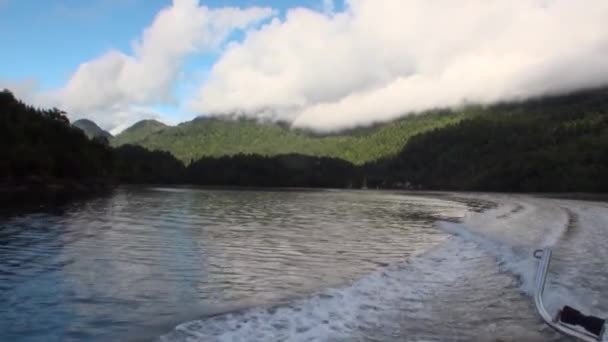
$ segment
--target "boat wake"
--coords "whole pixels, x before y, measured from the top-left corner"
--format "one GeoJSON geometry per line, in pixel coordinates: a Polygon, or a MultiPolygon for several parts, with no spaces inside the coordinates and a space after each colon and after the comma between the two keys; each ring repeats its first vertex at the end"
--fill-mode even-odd
{"type": "Polygon", "coordinates": [[[482,212],[469,210],[458,223],[441,221],[435,226],[446,233],[446,240],[437,247],[398,263],[388,265],[352,283],[339,288],[326,289],[314,295],[271,307],[257,307],[204,318],[179,325],[171,332],[161,337],[161,341],[374,341],[401,340],[423,341],[511,340],[561,340],[560,336],[548,329],[537,316],[531,298],[537,262],[531,255],[539,247],[554,247],[555,259],[548,281],[545,302],[552,313],[566,303],[595,315],[608,317],[608,301],[601,299],[608,290],[608,253],[604,247],[608,240],[608,212],[605,204],[518,196],[475,195],[475,197],[495,202],[497,207],[482,212]]]}
{"type": "Polygon", "coordinates": [[[494,255],[502,268],[520,278],[521,288],[529,297],[533,295],[535,274],[538,261],[532,257],[533,250],[550,246],[554,251],[554,261],[549,273],[545,302],[553,314],[565,303],[604,317],[608,316],[608,305],[601,303],[608,286],[604,285],[608,279],[608,253],[605,246],[608,242],[608,203],[539,198],[524,196],[502,196],[494,199],[499,201],[499,206],[481,214],[469,213],[461,224],[438,223],[444,230],[469,241],[474,241],[483,249],[494,255]]]}

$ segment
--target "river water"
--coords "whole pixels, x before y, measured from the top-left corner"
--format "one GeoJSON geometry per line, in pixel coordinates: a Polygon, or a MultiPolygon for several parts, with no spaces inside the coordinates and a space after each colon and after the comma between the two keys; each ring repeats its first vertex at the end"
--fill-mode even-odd
{"type": "Polygon", "coordinates": [[[548,281],[545,301],[552,314],[564,303],[596,315],[608,316],[608,207],[606,203],[494,194],[411,194],[396,192],[352,191],[249,191],[172,188],[121,188],[108,196],[40,212],[0,218],[0,341],[449,341],[561,341],[561,337],[546,327],[535,313],[531,295],[536,262],[531,253],[538,247],[553,247],[554,259],[548,281]]]}

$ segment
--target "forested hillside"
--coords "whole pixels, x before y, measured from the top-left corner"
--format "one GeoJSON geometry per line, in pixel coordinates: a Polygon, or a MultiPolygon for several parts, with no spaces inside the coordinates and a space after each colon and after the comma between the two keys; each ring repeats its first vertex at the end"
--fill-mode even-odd
{"type": "MultiPolygon", "coordinates": [[[[347,187],[352,185],[356,169],[351,163],[337,159],[298,155],[287,155],[268,157],[257,155],[240,155],[201,159],[187,167],[168,152],[150,151],[140,146],[125,145],[115,148],[110,147],[102,134],[89,139],[83,130],[70,123],[64,112],[57,109],[48,110],[31,107],[16,99],[10,91],[1,91],[0,96],[0,141],[3,147],[0,151],[0,201],[3,205],[15,199],[37,202],[50,194],[72,195],[77,193],[88,194],[111,187],[115,184],[169,184],[184,183],[205,185],[330,187],[347,187]]],[[[137,127],[147,129],[157,125],[153,122],[147,122],[137,127]]],[[[92,125],[85,121],[85,128],[97,127],[92,125]]]]}
{"type": "Polygon", "coordinates": [[[11,92],[5,90],[0,92],[0,142],[2,147],[0,151],[0,183],[30,182],[39,183],[45,183],[69,179],[91,179],[108,177],[112,174],[113,156],[112,151],[105,145],[99,141],[89,140],[81,129],[71,126],[64,112],[55,108],[48,110],[31,107],[16,99],[11,92]]]}
{"type": "Polygon", "coordinates": [[[123,131],[111,140],[111,144],[114,146],[119,146],[127,144],[136,144],[144,139],[148,136],[169,127],[161,122],[154,120],[141,120],[123,131]]]}
{"type": "Polygon", "coordinates": [[[140,122],[117,136],[111,143],[116,146],[126,143],[138,144],[151,150],[168,151],[187,164],[200,158],[210,156],[218,157],[227,155],[246,154],[257,154],[267,156],[295,153],[304,155],[340,158],[358,164],[396,154],[405,144],[414,135],[458,122],[468,115],[466,111],[437,111],[409,117],[387,124],[368,129],[355,130],[345,134],[319,135],[290,129],[284,125],[269,123],[261,123],[251,120],[235,120],[212,118],[200,118],[173,127],[155,126],[155,130],[140,122]]]}
{"type": "Polygon", "coordinates": [[[88,139],[82,130],[71,126],[63,111],[37,109],[22,103],[8,91],[0,92],[0,138],[0,184],[51,184],[65,180],[80,182],[91,178],[123,183],[182,183],[208,185],[333,187],[405,188],[416,189],[550,192],[603,192],[608,190],[608,89],[598,89],[516,103],[499,104],[485,107],[471,106],[456,112],[438,111],[408,118],[378,127],[359,129],[346,133],[322,136],[300,131],[294,131],[277,124],[262,124],[247,120],[198,119],[175,127],[168,127],[149,120],[130,129],[131,136],[145,135],[140,146],[127,145],[111,148],[101,139],[88,139]],[[343,155],[360,163],[376,156],[385,156],[357,166],[346,160],[322,155],[343,155]],[[196,158],[203,150],[210,155],[196,158]],[[172,153],[181,153],[179,161],[172,153]],[[146,148],[159,149],[168,151],[151,151],[146,148]]]}
{"type": "Polygon", "coordinates": [[[295,154],[288,154],[269,157],[257,155],[241,155],[218,157],[205,157],[187,166],[186,177],[188,184],[208,185],[277,187],[298,187],[357,188],[361,187],[361,176],[357,167],[346,161],[334,158],[324,157],[314,157],[295,154]]]}
{"type": "Polygon", "coordinates": [[[77,128],[81,129],[89,139],[96,139],[94,138],[104,139],[108,140],[112,138],[112,135],[108,132],[102,129],[94,122],[90,120],[86,119],[82,119],[75,121],[72,125],[77,128]]]}
{"type": "Polygon", "coordinates": [[[397,157],[367,164],[365,167],[369,185],[384,187],[409,187],[429,189],[461,190],[520,191],[534,192],[539,191],[584,191],[589,192],[608,191],[608,90],[600,89],[567,95],[532,100],[522,103],[496,105],[486,108],[483,114],[464,120],[457,124],[434,130],[412,138],[397,157]]]}

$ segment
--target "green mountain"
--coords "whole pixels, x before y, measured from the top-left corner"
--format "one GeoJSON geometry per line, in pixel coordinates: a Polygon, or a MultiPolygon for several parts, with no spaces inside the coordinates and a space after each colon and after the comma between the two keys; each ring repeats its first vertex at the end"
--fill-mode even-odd
{"type": "Polygon", "coordinates": [[[136,145],[143,140],[148,136],[152,134],[163,130],[170,127],[158,121],[154,120],[141,120],[133,125],[126,129],[115,137],[110,143],[114,146],[119,146],[127,144],[131,144],[136,145]]]}
{"type": "Polygon", "coordinates": [[[57,109],[37,109],[18,100],[8,90],[0,93],[0,139],[8,147],[0,150],[0,186],[0,193],[17,185],[72,184],[77,187],[87,182],[156,183],[180,183],[210,185],[355,187],[404,188],[471,191],[558,192],[608,192],[608,87],[524,101],[483,106],[471,106],[455,111],[435,111],[377,126],[358,129],[331,135],[318,135],[308,132],[287,129],[284,125],[241,120],[197,119],[172,128],[153,122],[143,122],[124,132],[126,137],[142,137],[138,143],[148,148],[126,144],[113,149],[97,139],[88,139],[82,130],[71,125],[64,112],[57,109]],[[356,160],[358,166],[342,159],[356,160]],[[185,166],[175,155],[188,162],[185,166]],[[151,152],[147,148],[164,150],[151,152]]]}
{"type": "Polygon", "coordinates": [[[148,148],[167,150],[151,153],[139,146],[124,146],[118,149],[119,156],[124,155],[119,174],[128,182],[162,180],[207,185],[356,187],[440,190],[523,192],[608,192],[608,88],[574,92],[569,94],[484,106],[469,106],[456,111],[436,111],[406,118],[379,126],[363,128],[326,136],[288,129],[284,125],[241,120],[200,119],[150,134],[139,142],[148,148]],[[174,154],[189,163],[185,166],[171,159],[174,154]],[[207,153],[207,157],[194,157],[201,152],[207,153]],[[353,165],[342,159],[355,161],[360,165],[353,165]],[[337,156],[342,158],[329,158],[320,156],[337,156]]]}
{"type": "Polygon", "coordinates": [[[436,111],[421,115],[411,116],[386,124],[364,129],[358,129],[339,134],[325,135],[315,135],[314,133],[290,129],[284,125],[273,123],[266,123],[243,119],[200,118],[173,127],[169,127],[159,123],[146,121],[139,122],[114,138],[111,145],[136,144],[151,150],[168,151],[186,164],[204,157],[215,157],[240,154],[258,154],[264,156],[271,156],[294,153],[313,156],[335,157],[359,164],[372,160],[397,154],[412,136],[438,128],[457,123],[469,115],[470,111],[436,111]]]}
{"type": "Polygon", "coordinates": [[[82,130],[89,139],[92,139],[97,137],[101,137],[109,139],[113,136],[108,132],[99,127],[96,123],[90,120],[86,119],[81,119],[72,123],[73,126],[78,128],[82,130]]]}
{"type": "Polygon", "coordinates": [[[454,190],[552,192],[569,192],[573,191],[600,192],[608,191],[608,109],[608,88],[582,91],[559,96],[534,99],[519,103],[498,104],[484,108],[478,115],[466,119],[454,125],[448,126],[413,137],[398,155],[389,159],[370,163],[364,167],[369,185],[383,187],[409,187],[429,189],[454,190]]]}

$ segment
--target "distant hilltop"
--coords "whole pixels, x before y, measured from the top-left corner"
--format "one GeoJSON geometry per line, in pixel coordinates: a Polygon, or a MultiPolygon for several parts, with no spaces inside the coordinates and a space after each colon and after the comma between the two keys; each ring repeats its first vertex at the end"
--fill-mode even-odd
{"type": "Polygon", "coordinates": [[[359,165],[372,161],[396,156],[404,147],[412,137],[449,127],[476,118],[499,119],[505,123],[513,120],[513,113],[544,111],[548,121],[551,112],[567,108],[574,115],[596,109],[597,104],[608,99],[608,87],[581,91],[565,95],[541,97],[524,101],[501,103],[486,106],[469,105],[454,109],[440,109],[407,116],[391,122],[329,134],[319,134],[315,132],[293,129],[283,122],[258,121],[251,119],[215,117],[202,117],[174,126],[169,126],[155,120],[141,120],[109,140],[112,146],[120,146],[129,144],[142,146],[150,150],[167,151],[186,164],[204,157],[217,157],[241,154],[256,154],[267,156],[294,153],[313,156],[340,158],[359,165]]]}
{"type": "Polygon", "coordinates": [[[80,119],[75,121],[72,125],[84,131],[85,135],[90,139],[101,137],[108,139],[112,139],[112,134],[106,131],[101,128],[94,122],[88,119],[80,119]]]}
{"type": "Polygon", "coordinates": [[[172,127],[154,120],[144,120],[133,125],[111,139],[111,145],[118,146],[129,144],[139,145],[151,150],[167,151],[186,164],[203,157],[216,157],[240,154],[256,154],[267,156],[294,153],[313,156],[340,158],[358,164],[396,154],[411,136],[455,123],[467,116],[464,112],[455,112],[448,110],[441,110],[418,115],[408,116],[402,119],[381,125],[329,134],[317,134],[313,132],[293,129],[284,123],[276,123],[268,121],[214,117],[210,118],[198,118],[172,127]]]}
{"type": "Polygon", "coordinates": [[[159,183],[178,183],[208,185],[350,187],[477,191],[534,192],[608,192],[608,91],[608,87],[560,95],[486,106],[470,105],[455,109],[434,110],[380,125],[326,135],[291,129],[284,124],[241,119],[200,118],[172,127],[153,120],[139,122],[107,142],[96,138],[104,136],[89,122],[75,123],[84,129],[72,125],[60,109],[37,109],[18,100],[8,91],[0,92],[0,119],[7,147],[0,161],[0,181],[11,186],[27,184],[55,184],[93,179],[111,182],[152,184],[159,183]],[[93,140],[85,137],[84,130],[92,131],[93,140]]]}
{"type": "Polygon", "coordinates": [[[156,120],[149,120],[142,120],[137,122],[123,131],[119,134],[111,141],[114,146],[119,146],[127,144],[138,144],[142,141],[147,137],[153,134],[162,130],[171,127],[156,120]]]}

